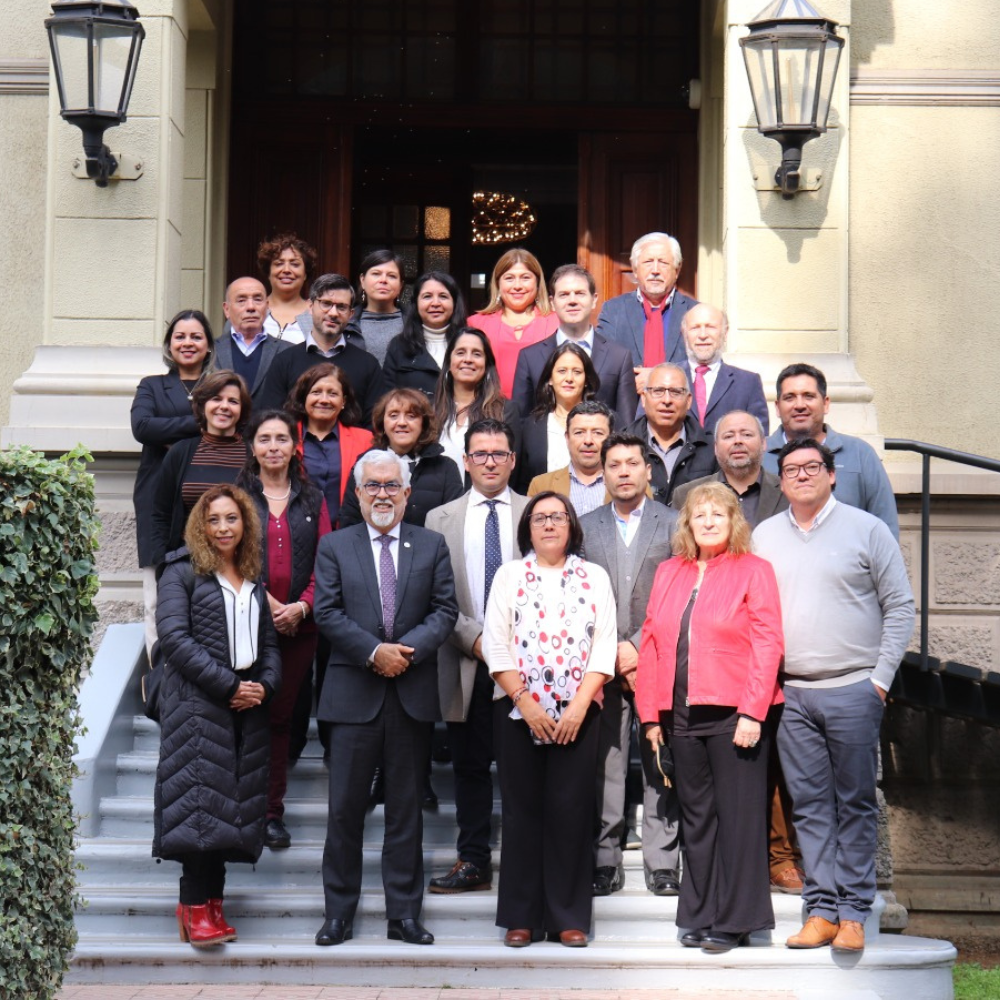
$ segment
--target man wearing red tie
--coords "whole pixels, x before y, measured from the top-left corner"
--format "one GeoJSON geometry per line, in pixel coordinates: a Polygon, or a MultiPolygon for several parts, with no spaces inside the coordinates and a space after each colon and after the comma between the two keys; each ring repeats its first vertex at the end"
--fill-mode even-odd
{"type": "Polygon", "coordinates": [[[693,400],[690,413],[701,425],[707,433],[712,433],[719,420],[727,413],[737,410],[749,412],[761,422],[765,437],[769,432],[769,414],[760,376],[755,373],[729,365],[722,360],[728,332],[728,318],[721,309],[706,303],[698,303],[685,313],[680,328],[687,356],[685,367],[692,388],[693,400]]]}
{"type": "Polygon", "coordinates": [[[612,298],[605,303],[598,320],[597,333],[628,348],[632,352],[637,392],[641,398],[651,369],[662,362],[683,363],[686,357],[680,326],[685,313],[696,304],[696,300],[679,291],[676,286],[683,260],[680,246],[676,239],[662,232],[652,232],[641,237],[633,244],[630,261],[637,290],[612,298]]]}

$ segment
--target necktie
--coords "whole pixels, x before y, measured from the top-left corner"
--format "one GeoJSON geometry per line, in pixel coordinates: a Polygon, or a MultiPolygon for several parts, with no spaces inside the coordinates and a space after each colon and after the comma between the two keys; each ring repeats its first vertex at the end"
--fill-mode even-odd
{"type": "Polygon", "coordinates": [[[502,558],[499,530],[499,520],[496,508],[499,500],[486,500],[486,504],[490,507],[486,522],[485,541],[485,577],[484,600],[484,611],[488,600],[494,576],[501,564],[502,558]]]}
{"type": "Polygon", "coordinates": [[[705,374],[709,372],[711,366],[700,364],[695,369],[696,372],[694,384],[694,395],[699,421],[702,426],[704,425],[707,406],[707,396],[705,378],[705,374]]]}
{"type": "Polygon", "coordinates": [[[663,307],[652,307],[643,297],[642,304],[645,316],[643,351],[643,367],[653,367],[665,361],[665,342],[663,315],[663,307]]]}
{"type": "Polygon", "coordinates": [[[386,641],[392,642],[394,635],[394,624],[396,605],[396,573],[390,549],[390,545],[393,539],[391,535],[381,535],[382,550],[380,554],[380,587],[382,603],[383,623],[383,630],[386,641]]]}

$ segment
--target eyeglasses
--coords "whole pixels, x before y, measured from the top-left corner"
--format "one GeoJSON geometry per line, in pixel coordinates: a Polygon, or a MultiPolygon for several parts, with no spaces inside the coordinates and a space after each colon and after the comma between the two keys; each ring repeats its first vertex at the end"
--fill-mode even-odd
{"type": "Polygon", "coordinates": [[[530,523],[533,526],[540,527],[544,526],[550,520],[553,526],[564,526],[570,522],[569,514],[565,512],[541,513],[540,512],[531,514],[530,523]]]}
{"type": "Polygon", "coordinates": [[[395,497],[403,487],[400,483],[394,482],[382,483],[371,481],[364,483],[362,487],[369,496],[373,498],[377,497],[383,490],[387,496],[391,498],[395,497]]]}
{"type": "Polygon", "coordinates": [[[318,307],[320,311],[325,313],[334,310],[338,312],[345,313],[351,310],[351,304],[335,302],[330,300],[321,299],[314,300],[314,304],[318,307]]]}
{"type": "Polygon", "coordinates": [[[662,399],[665,394],[669,394],[670,398],[675,400],[679,400],[690,394],[687,389],[675,387],[657,386],[651,387],[647,386],[644,391],[649,397],[655,400],[662,399]]]}
{"type": "Polygon", "coordinates": [[[813,461],[801,465],[787,464],[783,465],[781,472],[782,477],[788,479],[796,479],[803,470],[808,478],[815,478],[825,466],[823,462],[813,461]]]}
{"type": "Polygon", "coordinates": [[[494,451],[490,452],[482,451],[477,451],[468,454],[469,459],[476,465],[485,465],[491,459],[497,464],[503,464],[510,458],[511,452],[507,451],[494,451]]]}

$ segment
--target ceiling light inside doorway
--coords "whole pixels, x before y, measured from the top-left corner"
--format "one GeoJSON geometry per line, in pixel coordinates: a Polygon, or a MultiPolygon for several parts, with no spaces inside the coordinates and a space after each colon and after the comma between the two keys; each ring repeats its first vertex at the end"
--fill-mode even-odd
{"type": "Polygon", "coordinates": [[[476,191],[472,197],[473,212],[472,221],[472,244],[477,245],[489,245],[515,242],[525,239],[535,228],[537,219],[530,205],[510,193],[476,191]]]}

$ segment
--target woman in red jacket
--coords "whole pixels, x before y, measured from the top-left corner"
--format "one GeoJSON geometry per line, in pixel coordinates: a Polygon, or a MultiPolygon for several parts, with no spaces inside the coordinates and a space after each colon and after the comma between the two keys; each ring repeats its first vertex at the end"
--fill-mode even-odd
{"type": "Polygon", "coordinates": [[[725,484],[714,482],[692,490],[679,517],[673,545],[675,555],[657,570],[643,629],[636,683],[636,704],[646,737],[657,751],[669,733],[686,850],[677,916],[682,945],[721,952],[748,942],[750,932],[774,928],[769,881],[767,843],[767,769],[769,728],[766,724],[769,709],[783,699],[776,678],[784,647],[777,583],[770,563],[750,553],[750,530],[735,494],[725,484]]]}

